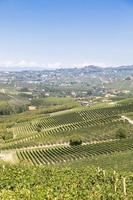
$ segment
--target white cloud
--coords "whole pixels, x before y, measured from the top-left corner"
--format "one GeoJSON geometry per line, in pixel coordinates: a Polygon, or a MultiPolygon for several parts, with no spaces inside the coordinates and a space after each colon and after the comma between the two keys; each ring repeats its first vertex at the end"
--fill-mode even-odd
{"type": "Polygon", "coordinates": [[[48,65],[48,68],[61,68],[63,66],[61,62],[56,62],[54,63],[48,63],[47,67],[48,65]]]}
{"type": "Polygon", "coordinates": [[[18,61],[10,61],[12,60],[4,61],[0,61],[0,70],[19,70],[34,69],[44,69],[49,68],[51,69],[60,68],[62,67],[62,63],[61,62],[47,63],[45,64],[33,61],[23,60],[25,59],[18,61]]]}
{"type": "Polygon", "coordinates": [[[24,60],[18,61],[17,62],[8,60],[9,61],[6,61],[0,62],[0,67],[8,67],[6,68],[11,67],[27,67],[25,66],[29,67],[33,67],[38,65],[38,63],[32,61],[28,61],[24,60]]]}
{"type": "Polygon", "coordinates": [[[0,61],[0,70],[8,70],[6,71],[11,70],[22,70],[37,69],[35,68],[40,67],[40,64],[32,61],[22,60],[18,61],[0,61]]]}
{"type": "Polygon", "coordinates": [[[20,66],[25,67],[25,66],[29,67],[33,67],[38,66],[38,63],[37,63],[33,61],[30,61],[23,60],[19,61],[17,64],[16,62],[16,66],[20,66]]]}
{"type": "MultiPolygon", "coordinates": [[[[65,65],[60,62],[54,62],[44,63],[38,62],[27,60],[23,60],[25,59],[17,61],[8,60],[4,61],[0,61],[0,70],[20,70],[18,71],[23,70],[28,70],[32,69],[35,70],[50,69],[65,68],[72,67],[76,67],[78,68],[92,65],[102,67],[111,67],[109,66],[113,67],[120,66],[123,64],[111,65],[106,63],[100,62],[85,61],[78,63],[70,65],[69,63],[69,65],[65,65]]],[[[127,65],[129,64],[124,64],[127,65]]]]}

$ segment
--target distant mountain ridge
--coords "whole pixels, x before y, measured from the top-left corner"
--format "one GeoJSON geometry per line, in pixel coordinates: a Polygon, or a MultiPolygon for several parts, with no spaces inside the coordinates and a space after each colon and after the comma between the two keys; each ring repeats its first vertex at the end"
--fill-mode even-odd
{"type": "Polygon", "coordinates": [[[133,70],[133,65],[127,65],[126,67],[126,65],[114,67],[103,67],[92,65],[87,65],[89,66],[79,67],[71,67],[65,68],[67,67],[63,68],[64,67],[55,69],[51,68],[46,68],[48,67],[43,68],[38,66],[34,67],[23,67],[19,68],[21,67],[16,68],[15,66],[14,68],[12,67],[13,68],[8,67],[10,68],[6,67],[7,68],[2,67],[1,66],[0,71],[7,71],[5,72],[11,71],[15,71],[13,72],[18,71],[46,71],[44,70],[49,71],[74,71],[72,70],[77,71],[75,70],[79,71],[98,72],[102,71],[100,72],[107,71],[113,71],[117,70],[115,71],[124,70],[133,70]]]}

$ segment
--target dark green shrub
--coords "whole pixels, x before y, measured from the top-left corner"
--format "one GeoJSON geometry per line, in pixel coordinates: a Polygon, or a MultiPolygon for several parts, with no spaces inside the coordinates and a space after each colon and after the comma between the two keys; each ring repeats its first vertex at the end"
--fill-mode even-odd
{"type": "Polygon", "coordinates": [[[123,139],[127,137],[127,134],[125,129],[123,128],[121,128],[117,130],[116,134],[116,138],[121,139],[123,139]]]}
{"type": "Polygon", "coordinates": [[[69,143],[70,146],[74,146],[81,145],[82,144],[82,140],[80,139],[71,139],[69,143]]]}

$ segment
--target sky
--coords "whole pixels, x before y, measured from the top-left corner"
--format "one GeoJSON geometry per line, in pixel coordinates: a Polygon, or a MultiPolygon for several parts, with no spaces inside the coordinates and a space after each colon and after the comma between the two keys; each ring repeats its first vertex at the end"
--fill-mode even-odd
{"type": "Polygon", "coordinates": [[[0,69],[5,68],[44,68],[73,67],[81,67],[87,65],[108,66],[131,65],[133,64],[133,0],[0,0],[0,69]]]}

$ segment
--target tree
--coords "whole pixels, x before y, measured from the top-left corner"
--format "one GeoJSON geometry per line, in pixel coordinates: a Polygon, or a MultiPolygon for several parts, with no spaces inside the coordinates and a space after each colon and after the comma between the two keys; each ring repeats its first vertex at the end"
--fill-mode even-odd
{"type": "Polygon", "coordinates": [[[125,129],[123,128],[119,128],[116,132],[116,138],[123,139],[127,137],[127,134],[125,129]]]}
{"type": "Polygon", "coordinates": [[[82,144],[82,140],[80,139],[70,139],[69,145],[71,146],[75,146],[80,145],[82,144]]]}

